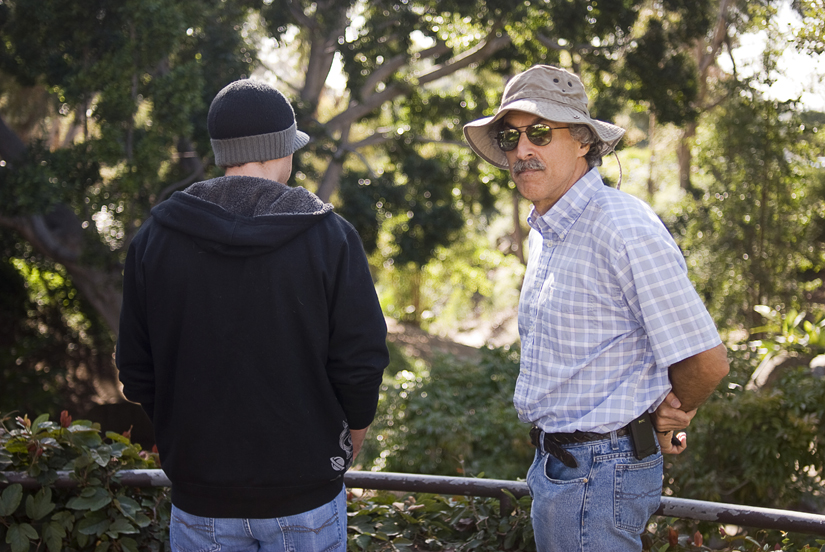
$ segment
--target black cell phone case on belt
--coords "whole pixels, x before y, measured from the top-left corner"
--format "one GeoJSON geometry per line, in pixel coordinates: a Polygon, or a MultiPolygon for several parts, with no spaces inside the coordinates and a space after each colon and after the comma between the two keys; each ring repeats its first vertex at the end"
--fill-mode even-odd
{"type": "Polygon", "coordinates": [[[651,418],[649,413],[645,412],[630,423],[630,432],[636,458],[641,460],[657,452],[657,442],[651,418]]]}

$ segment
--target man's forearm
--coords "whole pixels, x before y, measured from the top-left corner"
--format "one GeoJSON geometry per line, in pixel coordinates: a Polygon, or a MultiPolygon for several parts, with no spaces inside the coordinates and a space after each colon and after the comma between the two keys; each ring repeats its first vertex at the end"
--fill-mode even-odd
{"type": "Polygon", "coordinates": [[[707,399],[729,371],[729,365],[727,359],[727,350],[723,344],[690,357],[672,365],[669,370],[669,375],[674,393],[681,403],[680,409],[686,412],[696,409],[707,399]]]}

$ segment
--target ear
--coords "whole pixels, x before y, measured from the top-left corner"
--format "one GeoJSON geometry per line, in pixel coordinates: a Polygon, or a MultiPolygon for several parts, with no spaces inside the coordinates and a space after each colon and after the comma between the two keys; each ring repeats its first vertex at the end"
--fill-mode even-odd
{"type": "Polygon", "coordinates": [[[591,146],[590,144],[580,144],[580,147],[578,151],[578,156],[581,157],[585,156],[589,151],[591,146]]]}

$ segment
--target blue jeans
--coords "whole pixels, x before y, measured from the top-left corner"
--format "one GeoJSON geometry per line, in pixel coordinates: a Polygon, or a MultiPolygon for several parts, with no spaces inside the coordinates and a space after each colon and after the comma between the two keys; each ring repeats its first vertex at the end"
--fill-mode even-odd
{"type": "Polygon", "coordinates": [[[578,468],[569,468],[553,456],[537,449],[534,462],[527,474],[527,482],[533,501],[531,516],[538,552],[639,552],[643,549],[640,536],[644,531],[649,518],[659,507],[662,488],[663,459],[660,451],[640,461],[635,458],[629,436],[617,437],[614,431],[608,439],[564,446],[575,458],[578,464],[578,468]]]}
{"type": "Polygon", "coordinates": [[[346,537],[347,525],[345,488],[330,502],[315,509],[296,515],[265,519],[215,518],[200,517],[186,513],[173,506],[170,527],[170,542],[173,552],[250,552],[255,551],[278,552],[345,552],[347,544],[346,537]]]}

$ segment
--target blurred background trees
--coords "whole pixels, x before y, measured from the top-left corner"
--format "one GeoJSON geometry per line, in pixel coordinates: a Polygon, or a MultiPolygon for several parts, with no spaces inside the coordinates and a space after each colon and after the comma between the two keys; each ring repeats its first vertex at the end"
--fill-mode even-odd
{"type": "MultiPolygon", "coordinates": [[[[794,50],[819,60],[825,47],[822,0],[702,0],[548,1],[398,0],[353,1],[151,0],[96,0],[82,5],[61,0],[0,0],[0,411],[85,411],[91,404],[120,398],[112,356],[118,321],[122,262],[130,241],[153,206],[197,180],[216,176],[205,126],[209,102],[225,84],[248,75],[268,80],[290,97],[311,143],[297,155],[291,182],[317,193],[358,228],[370,258],[386,315],[467,342],[508,347],[466,367],[463,359],[411,363],[389,371],[380,421],[385,446],[364,457],[396,470],[415,457],[412,468],[511,477],[513,468],[483,458],[505,458],[507,440],[498,449],[449,447],[449,424],[433,417],[432,400],[453,393],[448,386],[473,386],[463,397],[489,405],[468,418],[469,402],[451,414],[473,435],[519,432],[504,383],[515,378],[513,322],[524,262],[525,219],[529,205],[520,199],[506,173],[481,162],[463,142],[462,124],[495,111],[507,78],[536,63],[556,64],[580,74],[589,91],[593,116],[617,122],[629,130],[621,145],[622,189],[651,201],[685,252],[693,278],[738,361],[732,390],[707,409],[710,425],[734,408],[765,403],[782,410],[802,380],[776,378],[771,389],[743,389],[764,355],[764,345],[771,336],[757,307],[779,312],[804,311],[810,323],[821,309],[825,206],[822,129],[825,116],[792,99],[781,102],[764,92],[784,71],[782,52],[794,50]],[[746,71],[733,52],[755,32],[765,39],[755,70],[746,71]],[[425,426],[433,428],[422,450],[409,448],[425,426]],[[800,20],[789,32],[778,14],[796,12],[800,20]],[[401,411],[412,420],[408,425],[392,417],[401,411]]],[[[799,436],[815,443],[819,411],[804,411],[799,436]]],[[[619,165],[610,157],[601,171],[611,186],[619,181],[619,165]]],[[[700,486],[674,483],[682,494],[700,486]]],[[[733,490],[719,496],[744,499],[733,490]]]]}

